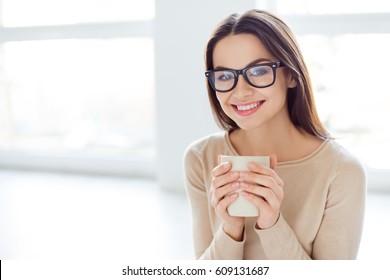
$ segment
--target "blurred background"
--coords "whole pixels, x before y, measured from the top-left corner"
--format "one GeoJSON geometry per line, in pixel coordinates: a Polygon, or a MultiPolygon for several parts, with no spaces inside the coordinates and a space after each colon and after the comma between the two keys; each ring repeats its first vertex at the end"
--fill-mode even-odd
{"type": "Polygon", "coordinates": [[[75,257],[97,257],[175,259],[192,259],[191,217],[183,182],[182,159],[185,148],[194,140],[219,130],[214,123],[208,103],[203,72],[203,50],[209,35],[217,23],[229,14],[255,8],[270,10],[281,16],[296,34],[313,80],[316,101],[321,119],[339,142],[359,157],[366,167],[368,175],[368,195],[365,227],[359,259],[388,259],[390,224],[387,217],[390,213],[390,109],[389,65],[390,61],[390,2],[378,0],[295,0],[236,0],[232,1],[126,0],[0,0],[0,259],[25,259],[75,257]]]}

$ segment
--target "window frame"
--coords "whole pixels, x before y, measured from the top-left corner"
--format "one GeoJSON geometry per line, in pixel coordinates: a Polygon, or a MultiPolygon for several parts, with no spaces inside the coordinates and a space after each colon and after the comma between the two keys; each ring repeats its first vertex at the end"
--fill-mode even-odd
{"type": "MultiPolygon", "coordinates": [[[[332,36],[346,34],[390,34],[390,13],[353,13],[349,14],[341,13],[336,14],[318,14],[314,15],[310,14],[282,14],[283,18],[297,36],[310,34],[332,36]],[[365,25],[361,25],[363,21],[365,25]]],[[[390,169],[379,169],[366,167],[367,177],[367,183],[369,191],[390,191],[390,169]]],[[[277,14],[277,0],[257,0],[257,7],[265,7],[269,10],[277,14]]]]}
{"type": "MultiPolygon", "coordinates": [[[[60,151],[47,153],[43,152],[21,151],[10,151],[0,150],[0,168],[18,168],[36,170],[44,170],[62,172],[73,172],[94,174],[130,176],[150,178],[156,178],[157,169],[155,156],[127,155],[129,156],[102,156],[63,152],[60,151]]],[[[6,27],[2,26],[1,12],[0,15],[0,44],[15,41],[32,41],[45,40],[72,39],[101,39],[120,38],[143,37],[150,37],[154,39],[154,19],[114,22],[104,22],[73,24],[20,27],[6,27]]],[[[2,7],[0,0],[0,10],[2,7]]]]}

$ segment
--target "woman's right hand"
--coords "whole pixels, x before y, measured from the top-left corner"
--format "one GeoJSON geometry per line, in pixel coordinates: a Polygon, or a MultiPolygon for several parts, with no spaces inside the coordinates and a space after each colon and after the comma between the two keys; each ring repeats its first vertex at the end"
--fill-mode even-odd
{"type": "Polygon", "coordinates": [[[211,204],[214,208],[217,214],[223,221],[223,229],[227,235],[237,241],[242,241],[243,237],[243,233],[245,221],[244,217],[236,217],[230,216],[227,210],[228,206],[238,198],[238,193],[233,191],[237,191],[240,187],[240,183],[236,180],[239,178],[239,172],[231,172],[231,164],[228,162],[217,165],[212,171],[212,179],[210,191],[211,195],[211,204]]]}

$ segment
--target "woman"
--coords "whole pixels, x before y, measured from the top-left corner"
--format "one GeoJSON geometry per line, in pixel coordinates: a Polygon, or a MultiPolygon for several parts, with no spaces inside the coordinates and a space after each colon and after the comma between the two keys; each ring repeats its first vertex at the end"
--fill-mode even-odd
{"type": "Polygon", "coordinates": [[[185,155],[186,188],[192,209],[195,253],[198,259],[354,259],[357,255],[362,231],[366,190],[365,173],[359,161],[333,140],[321,123],[316,111],[309,75],[294,35],[282,20],[265,11],[252,10],[240,15],[234,14],[225,19],[215,30],[208,42],[205,55],[209,98],[215,118],[225,132],[211,135],[191,144],[185,155]],[[230,163],[219,163],[219,155],[271,155],[271,168],[248,163],[249,172],[232,172],[230,163]],[[241,195],[257,206],[260,216],[248,218],[230,216],[226,209],[239,195],[233,191],[242,190],[241,195]]]}

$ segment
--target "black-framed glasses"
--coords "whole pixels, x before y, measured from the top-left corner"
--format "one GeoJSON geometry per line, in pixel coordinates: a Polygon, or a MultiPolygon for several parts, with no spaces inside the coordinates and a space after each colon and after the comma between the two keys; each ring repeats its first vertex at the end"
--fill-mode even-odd
{"type": "Polygon", "coordinates": [[[274,84],[276,77],[276,68],[284,66],[282,62],[277,62],[263,63],[250,66],[240,70],[227,69],[211,70],[206,71],[205,75],[208,79],[209,83],[214,90],[220,92],[226,92],[230,91],[236,87],[240,73],[251,86],[258,88],[265,88],[270,86],[274,84]]]}

